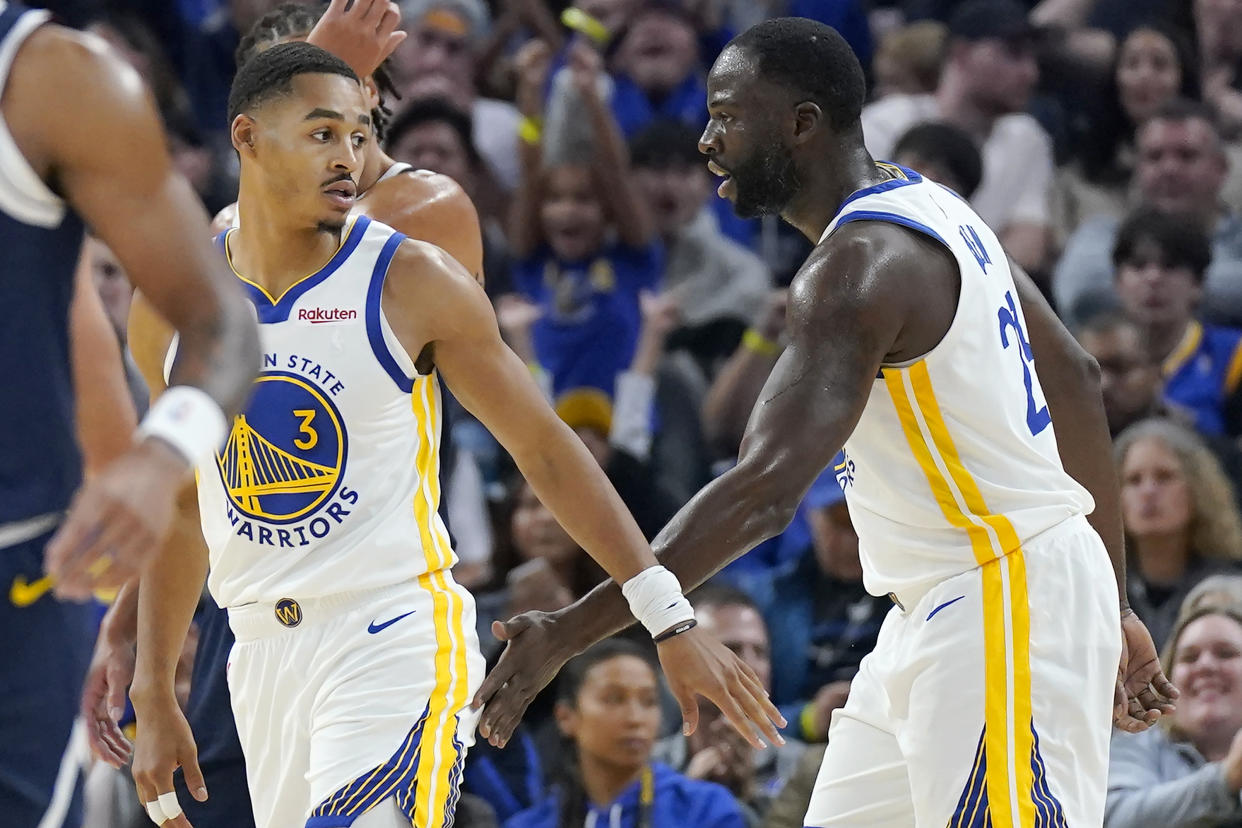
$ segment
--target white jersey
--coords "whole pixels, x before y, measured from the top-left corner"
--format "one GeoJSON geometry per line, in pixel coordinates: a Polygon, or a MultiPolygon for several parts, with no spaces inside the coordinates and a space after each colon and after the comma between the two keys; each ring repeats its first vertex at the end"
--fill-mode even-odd
{"type": "MultiPolygon", "coordinates": [[[[293,285],[276,299],[238,274],[258,314],[263,363],[249,404],[234,422],[228,442],[216,460],[197,469],[202,529],[211,553],[210,589],[220,606],[308,598],[391,585],[451,567],[456,560],[438,513],[441,398],[435,374],[419,375],[384,318],[379,302],[389,263],[404,235],[365,217],[357,217],[343,234],[341,248],[323,268],[293,285]]],[[[226,257],[230,231],[220,237],[226,257]]]]}
{"type": "Polygon", "coordinates": [[[853,194],[828,226],[821,241],[842,224],[862,220],[890,221],[930,236],[954,254],[960,274],[960,294],[954,319],[943,339],[929,353],[909,363],[882,366],[860,420],[845,445],[844,460],[836,468],[859,539],[865,586],[874,594],[918,592],[939,581],[1016,550],[1025,541],[1077,514],[1088,514],[1095,508],[1091,495],[1064,471],[1058,454],[1056,438],[1035,368],[1020,302],[1001,243],[968,204],[951,191],[900,167],[883,165],[899,177],[853,194]]]}

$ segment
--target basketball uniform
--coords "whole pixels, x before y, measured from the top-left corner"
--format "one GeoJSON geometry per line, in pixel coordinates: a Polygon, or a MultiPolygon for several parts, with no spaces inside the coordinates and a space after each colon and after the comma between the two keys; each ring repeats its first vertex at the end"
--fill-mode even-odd
{"type": "MultiPolygon", "coordinates": [[[[263,366],[247,408],[235,419],[228,442],[214,463],[197,470],[202,529],[211,556],[210,591],[227,613],[236,640],[229,657],[227,678],[258,828],[344,826],[391,799],[416,825],[450,826],[466,749],[472,742],[476,719],[467,706],[484,673],[474,628],[474,600],[450,576],[455,557],[439,514],[438,450],[441,401],[435,374],[420,375],[390,329],[379,304],[388,266],[404,236],[377,222],[357,216],[343,233],[341,247],[325,266],[275,298],[239,275],[259,317],[263,366]]],[[[226,257],[231,232],[219,237],[226,257]]]]}
{"type": "MultiPolygon", "coordinates": [[[[0,116],[0,289],[0,304],[6,315],[0,330],[0,370],[4,378],[5,405],[0,406],[0,583],[5,591],[0,602],[0,697],[5,700],[0,712],[0,823],[17,828],[80,825],[79,769],[86,745],[74,725],[83,678],[94,642],[97,611],[89,605],[60,602],[43,587],[43,551],[81,479],[81,462],[76,436],[69,354],[68,315],[83,232],[82,220],[44,183],[22,154],[0,116]]],[[[0,95],[24,41],[50,18],[48,13],[0,0],[0,95]]]]}
{"type": "Polygon", "coordinates": [[[872,653],[864,659],[845,706],[834,712],[827,750],[806,818],[807,826],[952,826],[1099,826],[1103,818],[1112,699],[1120,648],[1118,592],[1106,549],[1084,517],[1095,508],[1091,496],[1062,469],[1052,424],[1036,372],[1017,291],[999,240],[961,198],[911,171],[887,165],[896,178],[849,197],[820,240],[852,221],[888,221],[931,238],[953,254],[960,272],[960,293],[954,318],[942,341],[918,360],[882,367],[858,425],[846,443],[842,483],[859,541],[866,588],[895,600],[872,653]]]}

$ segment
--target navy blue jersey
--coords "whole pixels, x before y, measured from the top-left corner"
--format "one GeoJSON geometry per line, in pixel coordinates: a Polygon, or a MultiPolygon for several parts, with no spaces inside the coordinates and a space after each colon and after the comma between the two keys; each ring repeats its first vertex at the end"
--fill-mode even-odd
{"type": "MultiPolygon", "coordinates": [[[[80,480],[81,459],[76,441],[68,337],[68,313],[84,224],[36,174],[16,146],[7,125],[0,116],[0,305],[6,317],[0,327],[0,372],[4,385],[4,403],[0,408],[0,525],[64,509],[80,480]]],[[[0,0],[0,91],[4,86],[19,44],[48,19],[47,13],[0,0]]]]}

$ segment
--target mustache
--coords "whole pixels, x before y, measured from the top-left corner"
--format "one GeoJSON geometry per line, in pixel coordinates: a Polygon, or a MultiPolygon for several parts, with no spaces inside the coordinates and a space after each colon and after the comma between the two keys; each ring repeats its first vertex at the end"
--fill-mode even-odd
{"type": "Polygon", "coordinates": [[[356,183],[349,173],[343,173],[323,183],[321,186],[325,188],[338,182],[344,181],[348,181],[356,186],[356,183]]]}

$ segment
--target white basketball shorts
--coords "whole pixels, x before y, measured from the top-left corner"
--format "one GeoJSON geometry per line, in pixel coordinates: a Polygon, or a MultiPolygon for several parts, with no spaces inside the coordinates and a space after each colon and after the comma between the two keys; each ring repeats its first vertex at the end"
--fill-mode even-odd
{"type": "Polygon", "coordinates": [[[477,717],[467,707],[485,672],[476,634],[474,599],[443,570],[389,587],[302,600],[293,595],[274,603],[257,603],[229,610],[230,624],[237,639],[230,656],[228,683],[247,770],[257,828],[342,828],[389,798],[420,828],[451,826],[466,749],[473,743],[477,717]]]}
{"type": "Polygon", "coordinates": [[[903,596],[884,621],[875,651],[863,660],[845,706],[834,713],[826,752],[804,824],[816,827],[953,828],[1089,828],[1103,824],[1113,697],[1121,644],[1116,581],[1103,543],[1084,518],[1075,517],[1035,537],[1013,553],[941,582],[922,596],[903,596]]]}

